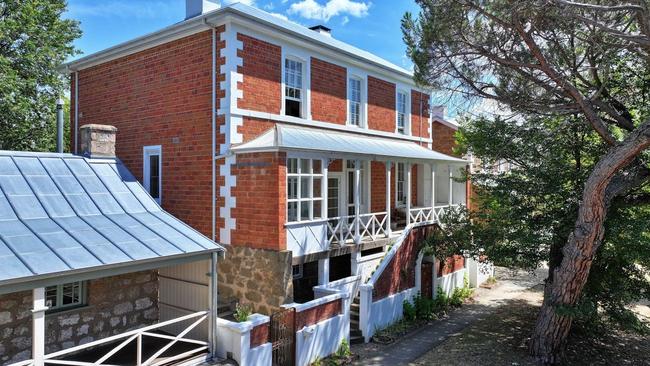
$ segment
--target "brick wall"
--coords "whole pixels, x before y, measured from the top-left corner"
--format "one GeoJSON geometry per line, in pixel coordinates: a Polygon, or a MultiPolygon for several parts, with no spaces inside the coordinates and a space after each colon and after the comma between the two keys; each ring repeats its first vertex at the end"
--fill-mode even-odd
{"type": "Polygon", "coordinates": [[[456,130],[440,123],[434,120],[432,124],[432,130],[433,138],[432,149],[439,152],[449,155],[453,155],[453,148],[455,145],[455,140],[454,135],[456,130]]]}
{"type": "Polygon", "coordinates": [[[239,86],[239,90],[243,90],[243,98],[238,100],[238,108],[247,109],[264,112],[279,114],[281,110],[281,94],[282,71],[281,48],[277,46],[240,33],[237,33],[237,39],[243,43],[243,49],[238,51],[238,56],[242,58],[242,66],[238,67],[238,72],[243,75],[243,81],[239,86]]]}
{"type": "Polygon", "coordinates": [[[311,58],[311,105],[312,119],[339,124],[345,124],[347,120],[347,87],[346,68],[320,60],[316,58],[311,58]]]}
{"type": "Polygon", "coordinates": [[[413,136],[417,136],[425,138],[429,138],[429,120],[430,114],[429,95],[419,92],[415,90],[411,90],[411,133],[413,136]]]}
{"type": "Polygon", "coordinates": [[[299,330],[304,327],[316,324],[320,322],[334,317],[342,313],[343,299],[338,299],[321,305],[313,307],[301,312],[296,313],[295,325],[296,325],[295,329],[299,330]]]}
{"type": "Polygon", "coordinates": [[[396,88],[395,84],[383,80],[368,76],[368,127],[371,129],[389,132],[396,132],[396,88]]]}
{"type": "Polygon", "coordinates": [[[464,269],[465,263],[465,258],[461,255],[454,255],[454,256],[447,258],[441,265],[440,260],[436,260],[438,271],[437,276],[440,277],[464,269]]]}
{"type": "Polygon", "coordinates": [[[269,329],[270,323],[265,323],[256,326],[251,330],[250,335],[250,349],[257,347],[266,343],[269,341],[269,329]]]}
{"type": "MultiPolygon", "coordinates": [[[[207,235],[211,235],[211,147],[212,39],[212,31],[205,31],[137,53],[79,71],[79,126],[89,123],[107,124],[117,127],[116,153],[138,179],[142,179],[143,145],[162,145],[162,206],[174,215],[207,235]]],[[[217,48],[222,49],[226,44],[218,40],[217,48]]],[[[217,40],[224,28],[217,29],[217,40]]],[[[219,58],[218,70],[224,60],[219,58]]],[[[74,94],[70,105],[74,106],[74,94]]]]}
{"type": "Polygon", "coordinates": [[[415,287],[415,274],[417,257],[420,251],[422,242],[429,236],[437,226],[431,225],[414,228],[402,244],[379,277],[374,286],[373,293],[373,302],[406,290],[415,287]]]}
{"type": "Polygon", "coordinates": [[[231,166],[231,173],[237,177],[237,185],[231,190],[237,204],[232,213],[232,217],[236,220],[236,228],[232,231],[231,244],[262,249],[284,250],[286,246],[286,231],[284,227],[286,219],[286,153],[253,153],[238,155],[236,165],[231,166]]]}
{"type": "MultiPolygon", "coordinates": [[[[371,162],[371,212],[383,212],[386,208],[386,165],[382,162],[371,162]]],[[[391,195],[394,195],[394,189],[391,185],[391,195]]],[[[390,205],[394,205],[392,201],[390,205]]]]}
{"type": "MultiPolygon", "coordinates": [[[[156,271],[146,271],[88,281],[88,306],[46,315],[46,353],[50,353],[87,343],[155,323],[159,319],[158,304],[158,280],[156,271]]],[[[32,293],[28,291],[4,295],[0,295],[0,363],[6,364],[31,358],[32,326],[32,317],[31,310],[33,306],[32,293]]]]}

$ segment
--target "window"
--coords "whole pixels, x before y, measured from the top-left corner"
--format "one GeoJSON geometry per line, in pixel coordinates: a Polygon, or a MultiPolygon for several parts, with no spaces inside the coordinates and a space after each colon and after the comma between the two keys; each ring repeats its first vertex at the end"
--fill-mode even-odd
{"type": "Polygon", "coordinates": [[[302,62],[290,59],[285,59],[285,115],[297,117],[301,117],[303,90],[303,80],[302,82],[303,67],[302,62]]]}
{"type": "Polygon", "coordinates": [[[349,78],[349,116],[348,121],[350,125],[361,126],[362,115],[361,112],[361,87],[362,83],[360,79],[356,78],[349,78]]]}
{"type": "Polygon", "coordinates": [[[293,265],[292,267],[293,279],[299,279],[303,277],[303,265],[301,264],[297,264],[299,265],[293,265]]]}
{"type": "Polygon", "coordinates": [[[397,97],[397,132],[403,134],[407,133],[406,127],[407,119],[407,103],[408,97],[406,93],[402,92],[398,92],[397,97]]]}
{"type": "Polygon", "coordinates": [[[287,161],[287,222],[307,221],[322,218],[322,181],[323,177],[322,170],[322,161],[318,159],[307,159],[289,158],[287,161]]]}
{"type": "Polygon", "coordinates": [[[162,177],[161,173],[162,169],[162,161],[161,146],[144,146],[143,163],[143,184],[149,193],[159,204],[161,203],[162,181],[162,177]]]}
{"type": "Polygon", "coordinates": [[[402,206],[406,205],[405,183],[406,179],[406,168],[404,163],[398,163],[397,166],[396,188],[397,204],[398,206],[402,206]]]}
{"type": "Polygon", "coordinates": [[[333,178],[328,178],[328,207],[327,205],[328,212],[328,218],[332,218],[340,216],[339,197],[340,191],[339,185],[340,180],[337,176],[333,178]]]}
{"type": "MultiPolygon", "coordinates": [[[[347,160],[346,164],[347,172],[347,216],[355,216],[355,205],[354,201],[355,189],[355,160],[347,160]]],[[[366,184],[363,182],[366,182],[366,176],[363,162],[360,162],[360,193],[359,202],[361,211],[360,214],[363,212],[366,201],[366,184]]]]}
{"type": "Polygon", "coordinates": [[[86,305],[87,299],[86,282],[80,282],[76,282],[53,286],[47,287],[46,290],[46,306],[48,307],[48,311],[57,311],[86,305]]]}

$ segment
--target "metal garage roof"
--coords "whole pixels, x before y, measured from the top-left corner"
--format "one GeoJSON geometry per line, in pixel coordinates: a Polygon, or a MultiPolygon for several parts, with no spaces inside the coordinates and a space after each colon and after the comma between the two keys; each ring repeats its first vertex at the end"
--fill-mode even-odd
{"type": "Polygon", "coordinates": [[[277,124],[257,138],[232,148],[234,153],[273,151],[307,151],[325,153],[335,156],[344,157],[356,156],[380,161],[393,160],[438,161],[453,163],[466,164],[467,161],[434,151],[412,142],[394,139],[368,136],[356,133],[351,133],[277,124]]]}
{"type": "Polygon", "coordinates": [[[68,154],[0,152],[0,286],[71,273],[79,273],[118,267],[122,268],[122,272],[144,269],[143,264],[223,250],[220,246],[174,217],[162,210],[118,159],[89,159],[68,154]]]}

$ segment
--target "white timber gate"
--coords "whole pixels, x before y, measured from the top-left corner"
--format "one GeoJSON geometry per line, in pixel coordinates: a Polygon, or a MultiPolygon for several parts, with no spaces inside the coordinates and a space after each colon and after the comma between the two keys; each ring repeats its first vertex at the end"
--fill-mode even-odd
{"type": "MultiPolygon", "coordinates": [[[[159,299],[160,317],[161,322],[173,319],[200,311],[208,310],[209,304],[210,260],[202,260],[169,267],[161,268],[159,272],[160,295],[159,299]]],[[[189,338],[200,340],[206,340],[209,333],[208,322],[203,322],[188,334],[189,338]]],[[[180,334],[189,324],[172,324],[164,330],[172,334],[180,334]]]]}

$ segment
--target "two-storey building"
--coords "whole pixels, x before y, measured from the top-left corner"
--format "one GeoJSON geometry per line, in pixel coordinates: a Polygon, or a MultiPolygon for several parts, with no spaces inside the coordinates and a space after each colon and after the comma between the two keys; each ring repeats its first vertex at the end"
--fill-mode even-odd
{"type": "Polygon", "coordinates": [[[307,28],[241,3],[219,8],[211,1],[187,0],[188,19],[161,30],[71,62],[65,66],[71,77],[71,142],[73,151],[79,151],[79,126],[91,123],[117,126],[117,154],[165,209],[228,248],[226,258],[219,266],[219,297],[253,304],[256,311],[269,314],[285,303],[309,301],[315,297],[313,287],[356,277],[355,289],[370,278],[392,243],[413,225],[433,222],[450,206],[466,204],[467,184],[452,179],[465,169],[467,162],[452,156],[454,125],[432,109],[430,92],[413,83],[412,73],[370,53],[335,39],[325,26],[307,28]]]}

